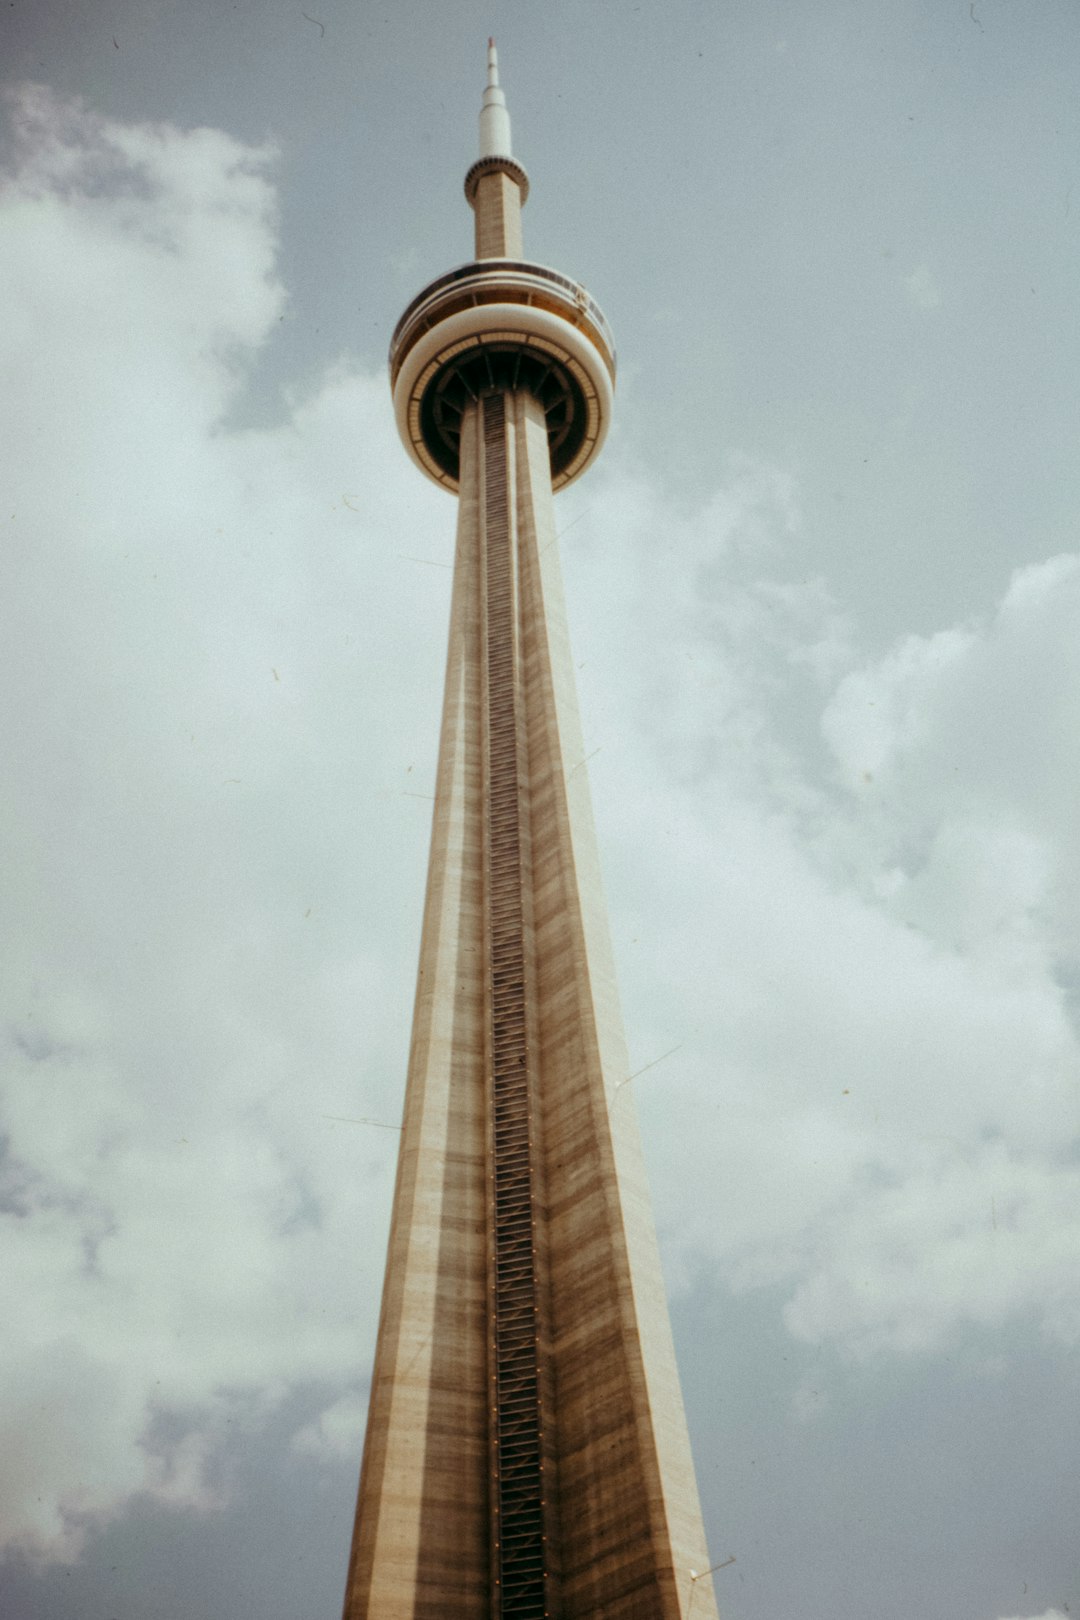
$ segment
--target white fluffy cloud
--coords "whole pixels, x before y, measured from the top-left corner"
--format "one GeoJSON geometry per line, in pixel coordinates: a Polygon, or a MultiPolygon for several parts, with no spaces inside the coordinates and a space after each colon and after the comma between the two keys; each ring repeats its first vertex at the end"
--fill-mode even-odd
{"type": "MultiPolygon", "coordinates": [[[[213,1505],[211,1458],[227,1423],[257,1423],[297,1386],[326,1386],[326,1410],[294,1436],[298,1452],[331,1458],[358,1446],[393,1164],[397,1118],[418,930],[452,543],[453,505],[412,473],[394,439],[384,382],[343,364],[272,429],[228,426],[251,356],[279,319],[271,156],[213,132],[120,126],[29,91],[13,107],[23,138],[1,189],[5,361],[17,384],[0,396],[11,469],[3,579],[4,912],[10,922],[0,954],[3,1055],[0,1264],[23,1304],[0,1343],[0,1518],[7,1544],[62,1558],[136,1494],[213,1505]]],[[[1060,1337],[1076,1338],[1075,1032],[1065,991],[1076,966],[1076,829],[1059,763],[1077,714],[1077,560],[1061,558],[1015,578],[993,622],[960,625],[859,664],[858,629],[800,567],[798,494],[780,470],[732,460],[704,511],[676,515],[653,481],[620,465],[616,442],[603,469],[562,502],[585,714],[636,1065],[679,1049],[632,1084],[645,1117],[670,1260],[713,1266],[737,1288],[783,1284],[790,1332],[862,1355],[933,1349],[963,1320],[992,1324],[1025,1310],[1060,1337]]]]}
{"type": "Polygon", "coordinates": [[[905,642],[864,667],[851,651],[856,636],[819,581],[798,579],[798,520],[791,493],[770,469],[728,468],[726,500],[680,522],[644,484],[620,498],[618,473],[589,511],[574,596],[616,592],[618,609],[596,629],[586,669],[603,844],[634,907],[618,941],[638,1063],[679,1047],[637,1084],[674,1257],[717,1266],[736,1288],[784,1283],[790,1332],[858,1355],[935,1350],[964,1322],[995,1326],[1017,1313],[1070,1343],[1080,1337],[1080,1293],[1075,1272],[1080,1184],[1074,1149],[1080,1053],[1069,993],[1077,961],[1075,732],[1080,709],[1080,561],[1062,557],[1016,575],[994,617],[905,642]],[[616,636],[641,649],[628,672],[616,636]]]}
{"type": "Polygon", "coordinates": [[[382,381],[339,372],[275,431],[235,432],[221,425],[251,355],[279,314],[270,158],[215,133],[113,125],[31,90],[12,109],[23,143],[3,186],[5,349],[4,436],[9,456],[4,554],[4,838],[2,1263],[10,1312],[0,1357],[0,1521],[5,1541],[43,1555],[72,1556],[88,1528],[142,1490],[176,1501],[206,1500],[205,1460],[228,1413],[271,1406],[294,1384],[358,1382],[378,1294],[395,1135],[351,1121],[398,1116],[400,1055],[409,1001],[387,987],[410,973],[419,880],[400,895],[388,874],[423,860],[425,801],[407,798],[409,764],[432,751],[439,655],[403,661],[385,606],[388,577],[408,600],[413,625],[439,640],[447,574],[400,560],[450,507],[397,468],[382,381]],[[402,713],[384,710],[384,682],[405,699],[402,713]]]}
{"type": "Polygon", "coordinates": [[[1052,1608],[1043,1612],[1041,1615],[1032,1617],[1012,1617],[1012,1620],[1067,1620],[1067,1614],[1058,1608],[1052,1608]]]}
{"type": "Polygon", "coordinates": [[[1066,555],[1016,571],[992,620],[960,626],[928,638],[910,637],[874,665],[852,672],[841,684],[824,717],[824,728],[845,781],[858,798],[861,818],[875,834],[896,902],[910,910],[913,922],[948,943],[985,950],[1010,935],[1015,949],[1029,921],[1039,933],[1030,946],[1044,945],[1061,954],[1061,965],[1074,973],[1078,969],[1076,922],[1080,897],[1080,832],[1075,812],[1077,777],[1075,730],[1080,692],[1080,556],[1066,555]]]}

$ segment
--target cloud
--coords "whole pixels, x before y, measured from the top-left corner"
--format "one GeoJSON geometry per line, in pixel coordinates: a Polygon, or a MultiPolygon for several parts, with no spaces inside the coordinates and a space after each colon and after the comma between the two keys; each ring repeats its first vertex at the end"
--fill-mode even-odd
{"type": "Polygon", "coordinates": [[[361,1455],[366,1421],[367,1407],[366,1396],[351,1391],[325,1409],[315,1420],[297,1431],[293,1438],[293,1446],[298,1452],[324,1460],[356,1461],[361,1455]]]}
{"type": "MultiPolygon", "coordinates": [[[[213,1458],[229,1425],[263,1423],[296,1389],[325,1388],[327,1409],[293,1437],[296,1452],[331,1459],[356,1447],[377,1308],[396,1136],[361,1122],[399,1116],[427,837],[450,575],[453,505],[415,476],[394,438],[385,382],[342,361],[268,429],[229,427],[252,360],[281,317],[271,153],[213,132],[115,124],[32,89],[14,103],[18,143],[1,190],[5,360],[17,383],[0,397],[11,469],[2,586],[4,916],[20,920],[0,947],[3,1062],[0,1246],[5,1277],[23,1302],[0,1347],[0,1517],[7,1546],[66,1559],[139,1494],[210,1510],[222,1500],[213,1458]]],[[[676,509],[659,480],[621,460],[617,436],[604,466],[560,500],[578,671],[635,1068],[679,1048],[619,1094],[642,1109],[669,1267],[686,1287],[704,1265],[735,1288],[781,1287],[789,1332],[860,1357],[933,1352],[966,1320],[992,1326],[1023,1310],[1062,1340],[1078,1335],[1073,1094],[1076,831],[1058,764],[1077,715],[1076,558],[1018,573],[995,614],[865,657],[857,622],[803,566],[798,488],[783,469],[733,455],[700,510],[676,509]]]]}
{"type": "Polygon", "coordinates": [[[1080,891],[1080,835],[1071,807],[1073,736],[1080,699],[1080,557],[1066,554],[1015,572],[993,617],[925,637],[909,637],[876,663],[849,673],[824,714],[823,727],[845,782],[859,797],[863,823],[876,837],[878,859],[894,863],[897,900],[920,926],[952,941],[960,936],[987,949],[1008,937],[1018,946],[1027,918],[1035,931],[1030,949],[1046,944],[1059,953],[1066,974],[1077,969],[1075,922],[1080,891]]]}
{"type": "Polygon", "coordinates": [[[676,1046],[679,1050],[633,1085],[645,1121],[670,1257],[686,1286],[703,1264],[742,1290],[776,1283],[790,1290],[784,1318],[792,1334],[856,1357],[935,1352],[966,1322],[995,1326],[1021,1313],[1070,1344],[1080,1333],[1080,1300],[1072,1271],[1080,1180],[1075,1159],[1075,1089],[1080,1060],[1069,984],[1075,958],[1076,784],[1067,767],[1079,708],[1077,558],[1060,558],[1016,574],[992,618],[901,641],[873,663],[857,657],[858,628],[799,567],[797,495],[768,468],[733,465],[726,470],[727,499],[686,518],[673,517],[660,491],[639,480],[628,495],[618,468],[574,536],[584,553],[569,598],[597,600],[604,578],[617,607],[594,627],[584,671],[603,848],[631,923],[616,936],[636,1066],[676,1046]],[[617,643],[643,649],[628,668],[617,643]]]}
{"type": "Polygon", "coordinates": [[[1034,1617],[1012,1617],[1012,1620],[1067,1620],[1067,1613],[1056,1608],[1046,1609],[1042,1615],[1034,1617]]]}
{"type": "Polygon", "coordinates": [[[927,310],[938,308],[942,302],[942,295],[928,266],[924,263],[916,267],[904,280],[905,291],[913,304],[920,309],[927,310]]]}
{"type": "Polygon", "coordinates": [[[0,721],[9,784],[2,822],[8,928],[0,974],[4,1072],[0,1242],[5,1277],[22,1302],[4,1334],[0,1511],[4,1541],[41,1557],[75,1557],[87,1533],[138,1493],[199,1505],[212,1500],[205,1464],[230,1413],[271,1408],[296,1384],[355,1382],[377,1309],[394,1136],[349,1121],[396,1116],[408,997],[388,994],[389,978],[408,984],[426,831],[422,802],[403,797],[408,767],[433,753],[445,574],[399,560],[423,527],[443,533],[449,504],[411,478],[390,433],[383,381],[339,369],[276,430],[230,433],[221,422],[280,309],[270,156],[213,132],[113,124],[31,89],[12,108],[21,145],[3,183],[5,346],[4,431],[12,468],[5,511],[3,674],[12,700],[0,721]],[[405,594],[421,651],[404,660],[385,603],[405,594]]]}

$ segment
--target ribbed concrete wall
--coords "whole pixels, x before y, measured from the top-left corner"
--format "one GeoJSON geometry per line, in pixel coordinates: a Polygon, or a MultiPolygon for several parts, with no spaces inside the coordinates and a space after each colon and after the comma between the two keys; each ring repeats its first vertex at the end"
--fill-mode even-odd
{"type": "Polygon", "coordinates": [[[474,201],[475,217],[474,235],[476,259],[522,259],[523,251],[520,190],[517,182],[508,173],[496,171],[479,177],[474,201]]]}
{"type": "Polygon", "coordinates": [[[546,434],[541,411],[530,395],[515,392],[488,409],[487,450],[479,407],[471,408],[464,427],[458,545],[432,847],[402,1145],[345,1620],[555,1614],[571,1620],[677,1620],[693,1599],[692,1620],[716,1620],[711,1581],[690,1578],[708,1563],[638,1137],[621,1027],[596,856],[559,577],[546,434]],[[536,1318],[538,1465],[532,1469],[546,1533],[542,1606],[535,1609],[527,1582],[503,1605],[507,1469],[517,1466],[500,1408],[499,1244],[493,1159],[502,1149],[492,1091],[506,1043],[504,974],[492,985],[491,909],[510,872],[519,875],[525,1042],[518,1058],[526,1075],[534,1253],[528,1269],[536,1318]],[[490,755],[511,722],[517,751],[511,792],[490,755]],[[491,456],[505,469],[505,510],[492,512],[491,456]],[[509,583],[512,625],[503,628],[492,593],[509,583]],[[507,815],[513,816],[513,855],[492,859],[507,839],[507,815]],[[491,545],[507,545],[507,557],[493,567],[491,545]],[[492,424],[505,420],[500,443],[492,448],[492,424]],[[493,660],[492,635],[506,643],[493,660]],[[491,686],[510,679],[510,696],[491,686]]]}

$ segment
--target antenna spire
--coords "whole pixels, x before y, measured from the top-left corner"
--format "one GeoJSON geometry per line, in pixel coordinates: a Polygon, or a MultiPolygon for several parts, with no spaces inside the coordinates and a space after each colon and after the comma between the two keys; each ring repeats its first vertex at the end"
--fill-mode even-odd
{"type": "Polygon", "coordinates": [[[489,37],[487,56],[487,83],[484,91],[479,121],[479,158],[512,156],[510,116],[507,109],[505,95],[499,84],[497,51],[494,38],[489,37]]]}

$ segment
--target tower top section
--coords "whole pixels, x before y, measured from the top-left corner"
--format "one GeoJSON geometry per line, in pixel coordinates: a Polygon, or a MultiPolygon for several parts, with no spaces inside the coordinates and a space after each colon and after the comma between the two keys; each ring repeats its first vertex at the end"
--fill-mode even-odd
{"type": "Polygon", "coordinates": [[[432,480],[454,493],[458,487],[461,424],[468,406],[486,393],[526,390],[544,406],[554,489],[572,482],[594,460],[608,431],[613,405],[615,354],[611,333],[598,306],[582,286],[554,270],[525,260],[520,213],[530,187],[525,170],[512,154],[510,120],[499,75],[495,41],[488,40],[487,75],[479,119],[479,156],[465,176],[465,194],[475,214],[475,260],[435,279],[414,298],[399,321],[390,345],[390,377],[399,432],[410,456],[432,480]]]}
{"type": "MultiPolygon", "coordinates": [[[[479,151],[477,160],[470,168],[465,179],[465,195],[477,214],[477,258],[496,256],[483,250],[494,244],[498,251],[521,257],[520,209],[528,197],[529,181],[525,170],[512,154],[511,125],[505,94],[499,82],[498,57],[494,38],[488,38],[487,77],[479,118],[479,151]],[[497,188],[501,206],[494,212],[481,193],[480,183],[486,176],[504,174],[510,183],[497,188]],[[501,217],[488,219],[495,212],[501,217]]],[[[493,195],[496,189],[488,186],[493,195]]]]}
{"type": "Polygon", "coordinates": [[[505,95],[499,84],[497,51],[494,38],[489,38],[487,60],[487,82],[483,97],[479,121],[479,157],[504,156],[512,156],[511,129],[505,95]]]}

